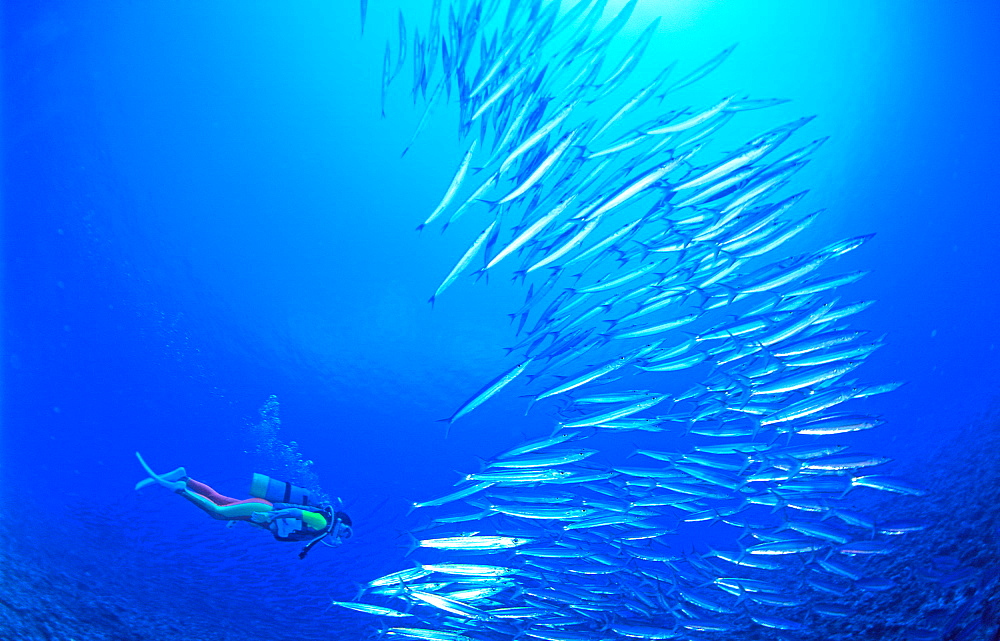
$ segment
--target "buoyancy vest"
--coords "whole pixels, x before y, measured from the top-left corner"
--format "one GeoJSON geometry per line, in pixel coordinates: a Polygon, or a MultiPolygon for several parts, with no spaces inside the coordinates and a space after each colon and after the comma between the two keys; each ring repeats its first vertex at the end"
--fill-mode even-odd
{"type": "Polygon", "coordinates": [[[286,503],[273,503],[273,509],[268,512],[255,513],[252,520],[265,524],[278,541],[306,541],[314,539],[327,531],[329,524],[328,518],[321,510],[306,505],[286,503]]]}

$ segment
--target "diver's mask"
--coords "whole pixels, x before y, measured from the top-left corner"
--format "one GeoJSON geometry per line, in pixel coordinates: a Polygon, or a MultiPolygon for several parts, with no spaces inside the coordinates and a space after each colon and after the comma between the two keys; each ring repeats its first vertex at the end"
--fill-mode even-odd
{"type": "MultiPolygon", "coordinates": [[[[329,525],[325,531],[307,544],[299,554],[300,559],[304,558],[310,549],[316,544],[321,542],[325,545],[331,547],[337,547],[342,544],[353,535],[352,522],[351,518],[344,512],[340,510],[335,510],[332,506],[328,505],[324,509],[324,515],[327,517],[329,525]]],[[[338,506],[341,504],[338,498],[338,506]]]]}
{"type": "Polygon", "coordinates": [[[348,539],[350,539],[353,533],[352,526],[337,518],[334,526],[330,532],[330,538],[333,540],[323,542],[332,546],[338,546],[342,544],[348,539]]]}
{"type": "Polygon", "coordinates": [[[328,531],[332,540],[327,544],[333,546],[339,546],[352,536],[353,532],[351,519],[345,512],[338,510],[333,513],[333,527],[328,531]]]}

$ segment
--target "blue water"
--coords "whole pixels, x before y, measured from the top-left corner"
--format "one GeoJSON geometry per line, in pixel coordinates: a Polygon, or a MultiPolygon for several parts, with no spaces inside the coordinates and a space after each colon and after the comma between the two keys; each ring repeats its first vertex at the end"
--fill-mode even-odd
{"type": "MultiPolygon", "coordinates": [[[[399,157],[423,111],[408,96],[408,66],[380,118],[379,87],[384,42],[395,34],[398,4],[372,1],[363,38],[356,3],[238,3],[18,2],[4,6],[4,277],[2,502],[6,586],[0,588],[0,639],[361,639],[373,632],[374,619],[325,608],[329,599],[350,600],[361,582],[408,566],[409,503],[441,495],[483,458],[552,430],[553,413],[525,411],[516,385],[454,424],[447,439],[441,422],[487,381],[515,364],[502,350],[515,342],[506,314],[518,308],[524,290],[502,278],[460,281],[431,308],[426,300],[481,228],[484,218],[463,220],[446,234],[413,229],[437,205],[467,144],[457,140],[455,104],[439,108],[407,156],[399,157]],[[328,494],[342,498],[357,525],[350,545],[296,559],[296,548],[240,524],[231,530],[157,487],[136,494],[131,486],[143,476],[132,452],[139,450],[156,470],[180,466],[225,494],[244,497],[252,471],[317,480],[328,494]],[[274,395],[280,406],[279,444],[262,442],[259,410],[274,395]]],[[[677,58],[688,70],[738,41],[727,64],[683,94],[685,103],[706,104],[737,91],[792,101],[749,118],[742,135],[813,113],[807,136],[832,138],[794,181],[826,215],[803,235],[802,248],[874,231],[874,240],[839,261],[838,269],[873,271],[851,289],[850,300],[879,300],[852,323],[888,338],[863,368],[866,381],[907,380],[900,390],[866,400],[865,411],[883,416],[888,424],[844,441],[896,459],[886,470],[932,486],[944,461],[954,494],[934,503],[944,515],[985,478],[996,479],[994,459],[977,457],[999,428],[988,416],[997,407],[1000,207],[997,178],[1000,23],[996,3],[683,1],[642,3],[624,36],[635,36],[654,14],[664,16],[643,71],[677,58]]],[[[427,2],[402,3],[413,24],[426,20],[427,2]]]]}

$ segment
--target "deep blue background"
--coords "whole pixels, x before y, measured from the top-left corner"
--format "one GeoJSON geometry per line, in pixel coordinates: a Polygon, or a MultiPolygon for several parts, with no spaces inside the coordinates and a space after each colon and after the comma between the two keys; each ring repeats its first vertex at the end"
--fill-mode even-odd
{"type": "MultiPolygon", "coordinates": [[[[381,52],[399,6],[372,1],[365,37],[360,37],[356,3],[244,3],[17,2],[4,5],[4,286],[2,470],[6,511],[21,520],[43,509],[58,526],[46,535],[66,549],[84,541],[96,559],[115,546],[123,568],[136,561],[129,545],[177,562],[142,571],[202,585],[211,593],[287,605],[287,589],[306,595],[300,615],[353,630],[347,613],[320,613],[324,597],[349,598],[352,583],[402,567],[406,504],[443,493],[476,459],[552,427],[545,411],[525,417],[516,387],[456,424],[449,439],[436,422],[510,363],[499,348],[512,343],[505,313],[514,310],[522,290],[501,280],[455,285],[432,310],[425,300],[481,227],[486,213],[470,216],[446,235],[412,230],[438,202],[464,149],[455,136],[455,106],[437,110],[431,127],[403,160],[399,155],[419,116],[402,82],[390,95],[387,120],[378,116],[381,52]],[[358,517],[359,542],[336,551],[318,550],[311,570],[261,533],[231,531],[156,488],[136,496],[130,488],[142,476],[131,452],[142,451],[155,469],[180,466],[226,493],[242,495],[254,466],[247,426],[270,394],[280,398],[283,439],[296,441],[330,493],[342,496],[358,517]],[[216,564],[234,549],[249,550],[268,576],[216,564]],[[133,533],[142,544],[109,541],[107,531],[133,533]],[[92,535],[94,519],[109,526],[92,535]]],[[[1000,203],[997,168],[1000,30],[996,3],[687,1],[645,3],[631,23],[638,30],[657,12],[665,16],[642,70],[650,73],[674,58],[690,69],[733,42],[741,43],[727,65],[677,99],[700,105],[736,91],[793,99],[760,119],[764,126],[814,113],[807,136],[833,135],[795,184],[810,188],[809,206],[829,210],[801,242],[811,245],[876,231],[876,239],[837,266],[874,272],[849,290],[852,299],[879,299],[855,324],[889,338],[862,370],[865,381],[908,380],[902,389],[867,402],[890,422],[852,442],[897,459],[896,469],[917,480],[940,446],[975,448],[975,437],[952,442],[961,429],[996,402],[1000,371],[998,343],[1000,203]]],[[[416,20],[428,8],[414,1],[403,9],[416,20]]]]}

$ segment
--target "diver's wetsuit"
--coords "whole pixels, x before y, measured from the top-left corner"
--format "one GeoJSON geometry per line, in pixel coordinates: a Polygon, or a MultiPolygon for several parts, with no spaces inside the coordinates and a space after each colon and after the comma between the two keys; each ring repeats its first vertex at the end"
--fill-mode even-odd
{"type": "MultiPolygon", "coordinates": [[[[249,515],[256,511],[266,511],[272,506],[271,502],[261,498],[237,499],[222,495],[206,484],[197,481],[191,478],[186,478],[186,488],[197,494],[210,500],[213,505],[205,510],[214,518],[225,520],[249,520],[249,515]]],[[[200,507],[204,507],[204,502],[193,500],[200,507]]]]}
{"type": "Polygon", "coordinates": [[[262,498],[236,499],[222,495],[206,484],[187,477],[186,489],[178,492],[213,517],[220,520],[242,520],[266,529],[270,529],[277,539],[285,541],[310,539],[325,531],[329,523],[324,514],[309,506],[288,504],[276,504],[262,498]],[[279,531],[276,527],[270,527],[276,521],[263,514],[275,511],[300,510],[295,516],[300,516],[301,528],[296,528],[292,533],[283,528],[279,531]],[[262,516],[254,517],[258,512],[262,516]]]}

